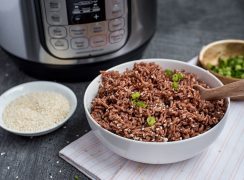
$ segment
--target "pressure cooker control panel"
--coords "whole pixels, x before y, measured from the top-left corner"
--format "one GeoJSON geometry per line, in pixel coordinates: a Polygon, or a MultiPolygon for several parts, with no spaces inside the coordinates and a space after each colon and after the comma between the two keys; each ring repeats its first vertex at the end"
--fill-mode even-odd
{"type": "Polygon", "coordinates": [[[125,44],[128,34],[128,11],[127,0],[42,0],[41,3],[43,24],[46,44],[50,52],[57,57],[62,58],[74,58],[99,55],[115,51],[119,49],[125,44]]]}

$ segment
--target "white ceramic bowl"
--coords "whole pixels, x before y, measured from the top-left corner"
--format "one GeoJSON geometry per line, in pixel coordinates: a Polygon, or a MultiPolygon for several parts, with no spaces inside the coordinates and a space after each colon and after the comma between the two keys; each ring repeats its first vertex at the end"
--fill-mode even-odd
{"type": "Polygon", "coordinates": [[[0,97],[0,126],[4,129],[12,133],[24,136],[37,136],[46,134],[51,132],[57,129],[63,125],[71,116],[74,112],[76,108],[77,104],[77,100],[75,95],[71,89],[61,84],[53,82],[45,81],[37,81],[33,82],[30,82],[22,84],[21,84],[10,89],[3,93],[0,97]],[[38,91],[53,91],[61,94],[65,97],[66,97],[69,102],[70,106],[70,110],[66,118],[64,119],[54,126],[47,129],[33,133],[34,132],[22,132],[7,128],[3,120],[2,115],[5,108],[10,102],[19,97],[26,94],[33,92],[37,92],[38,91]]]}
{"type": "MultiPolygon", "coordinates": [[[[111,150],[115,153],[125,158],[139,162],[145,163],[156,164],[162,164],[178,162],[184,160],[188,159],[198,154],[207,148],[220,134],[224,127],[229,109],[230,101],[231,100],[227,99],[228,107],[226,112],[223,118],[218,124],[208,131],[195,137],[184,140],[172,142],[142,142],[129,139],[114,134],[103,128],[94,120],[90,114],[91,104],[92,100],[97,94],[101,78],[100,74],[99,76],[94,79],[87,88],[84,97],[84,106],[87,118],[90,126],[95,134],[102,143],[111,150]]],[[[146,59],[142,60],[134,61],[122,64],[114,67],[108,70],[117,70],[120,72],[126,71],[126,68],[132,69],[134,63],[139,62],[154,62],[166,69],[166,68],[182,70],[183,69],[187,72],[194,73],[202,80],[212,87],[222,86],[224,84],[213,75],[209,72],[199,67],[182,62],[174,60],[160,59],[146,59]]]]}

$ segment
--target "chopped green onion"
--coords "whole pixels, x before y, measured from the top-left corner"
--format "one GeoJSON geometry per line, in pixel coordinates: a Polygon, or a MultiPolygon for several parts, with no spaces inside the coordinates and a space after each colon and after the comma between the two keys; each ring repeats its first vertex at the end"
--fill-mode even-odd
{"type": "Polygon", "coordinates": [[[176,74],[174,74],[172,78],[172,79],[174,82],[178,82],[179,80],[178,75],[176,74]]]}
{"type": "Polygon", "coordinates": [[[235,70],[241,70],[242,68],[243,67],[239,64],[238,64],[236,65],[235,66],[235,70]]]}
{"type": "Polygon", "coordinates": [[[185,76],[181,73],[179,73],[179,78],[181,81],[184,77],[185,76]]]}
{"type": "Polygon", "coordinates": [[[132,100],[133,105],[137,107],[139,107],[146,108],[147,106],[147,104],[146,103],[142,101],[132,100]]]}
{"type": "Polygon", "coordinates": [[[183,80],[184,75],[183,77],[183,74],[179,73],[175,73],[172,77],[172,80],[175,82],[179,82],[182,78],[183,80]]]}
{"type": "Polygon", "coordinates": [[[174,82],[172,83],[172,87],[176,92],[179,88],[179,83],[177,82],[174,82]]]}
{"type": "Polygon", "coordinates": [[[212,64],[208,63],[207,66],[210,70],[211,69],[214,67],[212,64]]]}
{"type": "Polygon", "coordinates": [[[244,56],[242,55],[238,56],[234,56],[226,58],[219,58],[218,63],[219,64],[215,66],[211,65],[208,65],[209,69],[223,76],[238,78],[244,78],[244,56]]]}
{"type": "Polygon", "coordinates": [[[176,92],[179,88],[179,84],[180,80],[182,80],[184,77],[185,76],[181,73],[175,73],[172,77],[172,82],[173,80],[172,87],[176,92]]]}
{"type": "Polygon", "coordinates": [[[79,180],[79,176],[77,175],[75,175],[74,178],[74,180],[79,180]]]}
{"type": "Polygon", "coordinates": [[[147,123],[149,126],[153,126],[156,122],[156,121],[155,117],[151,116],[150,115],[147,119],[147,123]]]}
{"type": "Polygon", "coordinates": [[[135,104],[138,108],[139,107],[146,108],[147,106],[145,102],[141,101],[136,101],[135,104]]]}
{"type": "Polygon", "coordinates": [[[141,95],[139,92],[135,92],[131,94],[131,100],[133,105],[137,107],[139,107],[146,108],[147,106],[145,102],[141,101],[139,101],[139,99],[141,95]]]}
{"type": "Polygon", "coordinates": [[[219,66],[221,67],[225,67],[227,64],[227,59],[224,59],[220,58],[219,61],[219,66]]]}
{"type": "Polygon", "coordinates": [[[165,72],[166,76],[172,76],[173,72],[173,71],[169,69],[165,69],[165,72]]]}
{"type": "Polygon", "coordinates": [[[131,96],[132,100],[136,100],[140,98],[141,95],[140,92],[135,92],[131,94],[131,96]]]}

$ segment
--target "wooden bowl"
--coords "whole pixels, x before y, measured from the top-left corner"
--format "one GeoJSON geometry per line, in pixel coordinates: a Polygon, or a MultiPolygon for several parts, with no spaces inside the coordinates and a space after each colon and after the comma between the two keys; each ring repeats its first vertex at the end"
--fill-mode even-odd
{"type": "MultiPolygon", "coordinates": [[[[198,64],[204,68],[208,70],[221,80],[223,84],[226,84],[240,80],[241,79],[229,77],[223,76],[214,72],[208,68],[208,64],[215,65],[219,64],[218,63],[219,58],[227,58],[231,56],[243,55],[244,57],[244,40],[237,40],[229,39],[231,40],[226,40],[216,41],[207,45],[202,48],[198,57],[198,64]]],[[[231,98],[234,100],[244,100],[244,97],[239,97],[237,98],[231,98]]]]}

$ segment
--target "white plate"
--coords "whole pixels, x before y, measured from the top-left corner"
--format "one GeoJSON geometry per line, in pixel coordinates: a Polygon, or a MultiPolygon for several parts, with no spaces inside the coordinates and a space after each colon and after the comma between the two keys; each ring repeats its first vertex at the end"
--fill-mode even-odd
{"type": "Polygon", "coordinates": [[[45,81],[37,81],[33,82],[30,82],[22,84],[21,84],[10,89],[3,93],[0,97],[0,126],[4,129],[15,134],[21,135],[24,136],[37,136],[46,134],[51,132],[59,128],[60,127],[71,117],[75,110],[77,105],[77,99],[73,91],[69,88],[61,84],[53,82],[45,81]],[[69,113],[66,118],[59,123],[54,126],[44,130],[36,132],[22,132],[12,129],[7,128],[4,122],[3,121],[2,115],[5,108],[10,102],[19,97],[26,94],[33,92],[37,92],[38,91],[53,91],[61,94],[65,97],[66,97],[69,102],[70,106],[70,110],[69,113]]]}

